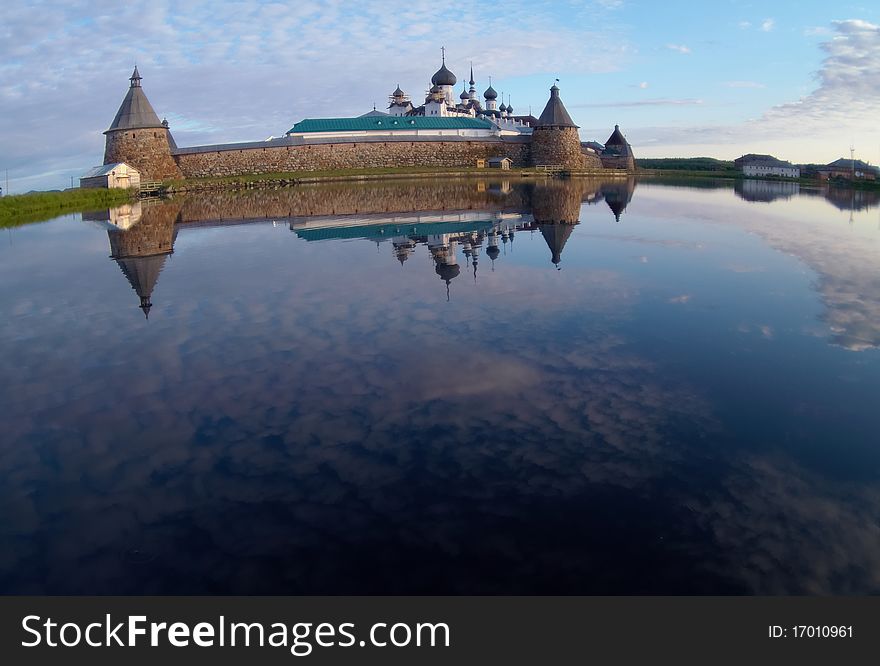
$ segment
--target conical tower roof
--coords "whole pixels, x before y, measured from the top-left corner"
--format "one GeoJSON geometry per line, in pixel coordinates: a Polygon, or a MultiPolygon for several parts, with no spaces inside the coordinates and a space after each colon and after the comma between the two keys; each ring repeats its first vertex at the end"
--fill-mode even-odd
{"type": "Polygon", "coordinates": [[[559,86],[553,85],[550,90],[550,97],[537,123],[537,127],[570,127],[577,128],[563,104],[559,95],[559,86]]]}
{"type": "Polygon", "coordinates": [[[552,253],[551,262],[558,266],[561,261],[561,254],[568,239],[574,229],[574,225],[566,224],[546,224],[540,225],[540,231],[552,253]]]}
{"type": "Polygon", "coordinates": [[[612,134],[606,142],[605,145],[608,146],[610,145],[615,146],[623,146],[627,145],[626,139],[623,136],[619,129],[619,125],[615,125],[615,128],[612,134]]]}
{"type": "Polygon", "coordinates": [[[125,130],[143,128],[163,128],[162,124],[142,89],[140,82],[142,78],[136,67],[130,79],[131,85],[110,127],[105,133],[116,130],[125,130]]]}

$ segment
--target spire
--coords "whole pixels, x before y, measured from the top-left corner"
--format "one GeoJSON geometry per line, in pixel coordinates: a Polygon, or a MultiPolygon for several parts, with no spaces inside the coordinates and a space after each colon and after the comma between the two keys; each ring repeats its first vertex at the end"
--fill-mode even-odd
{"type": "Polygon", "coordinates": [[[146,96],[140,83],[142,79],[136,66],[130,79],[131,85],[110,127],[107,131],[143,128],[164,128],[146,96]]]}
{"type": "Polygon", "coordinates": [[[475,84],[473,72],[473,65],[471,60],[470,69],[470,75],[469,84],[470,86],[474,86],[475,84]]]}
{"type": "Polygon", "coordinates": [[[559,128],[566,127],[578,127],[573,121],[562,103],[559,93],[559,87],[554,83],[550,90],[550,97],[537,123],[537,127],[555,127],[559,128]]]}

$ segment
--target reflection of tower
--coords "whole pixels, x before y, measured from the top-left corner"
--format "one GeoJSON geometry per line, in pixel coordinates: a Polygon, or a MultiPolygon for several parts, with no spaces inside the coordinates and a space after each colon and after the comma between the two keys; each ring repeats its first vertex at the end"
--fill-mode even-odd
{"type": "Polygon", "coordinates": [[[635,189],[635,178],[627,178],[625,182],[615,182],[602,185],[601,190],[606,202],[614,215],[617,222],[631,200],[635,189]]]}
{"type": "Polygon", "coordinates": [[[560,270],[561,254],[563,249],[574,228],[574,225],[566,224],[540,224],[539,228],[543,237],[551,250],[551,262],[560,270]]]}
{"type": "Polygon", "coordinates": [[[551,250],[551,262],[559,268],[562,251],[575,225],[579,223],[582,192],[582,187],[571,181],[550,181],[545,184],[535,184],[532,196],[532,208],[534,221],[551,250]]]}
{"type": "Polygon", "coordinates": [[[450,291],[449,287],[451,280],[460,275],[460,266],[458,265],[456,253],[457,247],[456,241],[450,241],[448,234],[429,236],[428,245],[436,265],[434,270],[440,278],[446,283],[447,289],[447,300],[450,300],[450,291]]]}
{"type": "Polygon", "coordinates": [[[407,237],[402,236],[400,237],[394,238],[392,242],[394,255],[397,258],[401,265],[403,265],[415,248],[415,242],[407,237]]]}
{"type": "Polygon", "coordinates": [[[152,306],[151,296],[168,256],[173,252],[173,246],[176,235],[175,223],[180,207],[172,204],[164,204],[159,206],[145,207],[140,222],[126,230],[114,230],[108,231],[111,253],[111,258],[115,260],[139,298],[141,308],[147,317],[152,306]]]}
{"type": "Polygon", "coordinates": [[[486,253],[492,263],[492,272],[494,272],[494,262],[500,254],[500,251],[498,245],[498,235],[497,231],[494,227],[490,232],[488,236],[486,253]]]}

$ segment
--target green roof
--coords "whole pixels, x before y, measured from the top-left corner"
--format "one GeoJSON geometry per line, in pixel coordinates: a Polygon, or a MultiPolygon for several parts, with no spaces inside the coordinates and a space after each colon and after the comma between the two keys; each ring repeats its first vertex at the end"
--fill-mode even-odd
{"type": "Polygon", "coordinates": [[[332,226],[320,228],[292,228],[299,238],[309,241],[336,239],[390,239],[401,236],[421,236],[445,234],[457,234],[491,229],[494,224],[491,220],[486,221],[458,222],[438,222],[428,223],[420,222],[370,225],[332,226]]]}
{"type": "Polygon", "coordinates": [[[485,120],[468,117],[386,116],[382,117],[368,117],[336,118],[313,118],[305,119],[295,124],[287,133],[373,131],[435,129],[447,129],[451,130],[468,129],[493,129],[493,124],[485,120]]]}

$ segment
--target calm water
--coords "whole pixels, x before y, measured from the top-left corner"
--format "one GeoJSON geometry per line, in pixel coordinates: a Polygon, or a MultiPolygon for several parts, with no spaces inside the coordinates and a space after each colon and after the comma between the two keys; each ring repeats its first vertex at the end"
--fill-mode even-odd
{"type": "Polygon", "coordinates": [[[809,191],[768,183],[682,185],[643,183],[463,181],[317,186],[237,194],[212,194],[49,221],[4,232],[0,252],[0,399],[3,435],[0,450],[0,591],[10,593],[606,593],[864,594],[880,592],[880,213],[876,194],[809,191]]]}

